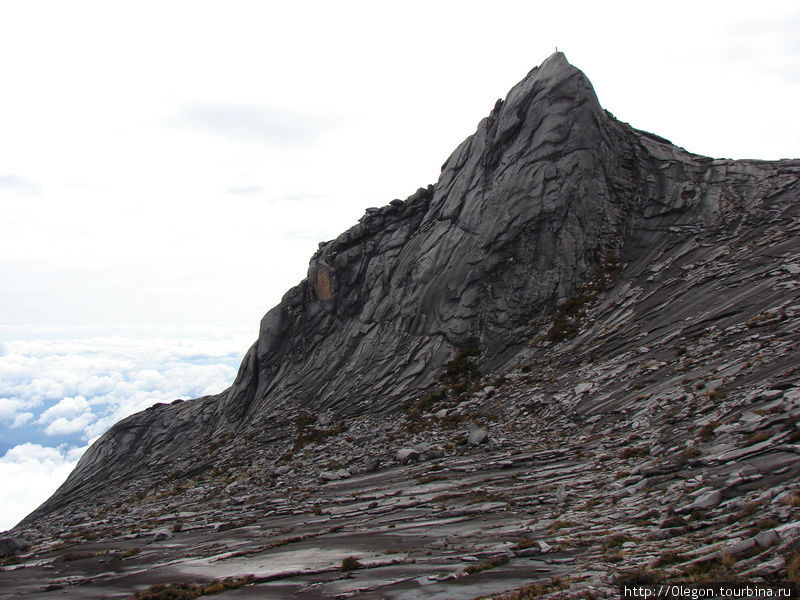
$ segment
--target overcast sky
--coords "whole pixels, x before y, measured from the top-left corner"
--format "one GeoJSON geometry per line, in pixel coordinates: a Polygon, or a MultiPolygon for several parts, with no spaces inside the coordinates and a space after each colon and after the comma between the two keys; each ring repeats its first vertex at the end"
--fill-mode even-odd
{"type": "Polygon", "coordinates": [[[693,152],[718,157],[771,159],[800,156],[800,4],[794,2],[555,3],[551,2],[332,2],[33,2],[0,4],[0,383],[0,439],[6,452],[0,467],[63,476],[81,448],[117,418],[158,400],[191,393],[225,387],[246,345],[256,337],[259,318],[305,275],[308,260],[320,241],[332,238],[355,222],[367,207],[384,205],[436,180],[443,161],[517,81],[558,48],[591,79],[602,105],[622,120],[656,133],[693,152]],[[81,382],[83,377],[106,383],[96,388],[81,382]],[[87,355],[107,357],[101,362],[83,361],[87,355]]]}

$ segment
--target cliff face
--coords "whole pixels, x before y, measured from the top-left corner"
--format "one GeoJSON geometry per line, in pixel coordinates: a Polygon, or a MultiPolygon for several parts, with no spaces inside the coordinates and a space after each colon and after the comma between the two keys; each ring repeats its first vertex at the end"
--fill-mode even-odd
{"type": "Polygon", "coordinates": [[[587,79],[558,53],[518,84],[444,164],[439,181],[402,202],[396,201],[381,209],[369,209],[359,223],[332,242],[324,243],[311,259],[307,278],[263,318],[258,341],[245,361],[239,379],[219,405],[220,415],[232,422],[274,408],[277,402],[300,402],[313,410],[332,409],[348,414],[389,410],[433,381],[439,367],[451,356],[453,347],[469,337],[490,338],[551,309],[559,298],[564,298],[605,251],[616,249],[632,198],[630,178],[620,158],[619,145],[631,146],[622,129],[604,115],[587,79]]]}
{"type": "Polygon", "coordinates": [[[248,440],[261,447],[284,443],[295,433],[290,419],[299,408],[338,419],[391,413],[432,387],[459,346],[471,339],[479,339],[482,361],[499,372],[511,364],[516,335],[530,323],[552,314],[610,262],[641,273],[667,251],[707,230],[742,227],[769,212],[769,199],[797,188],[798,164],[716,160],[693,155],[656,136],[633,129],[602,110],[587,78],[558,52],[518,83],[444,163],[439,181],[405,199],[365,213],[360,222],[334,240],[323,244],[311,259],[306,279],[288,292],[262,320],[258,339],[246,354],[232,387],[219,395],[154,407],[119,422],[89,449],[62,488],[24,522],[31,523],[45,514],[95,497],[102,488],[111,497],[133,479],[161,480],[178,472],[184,478],[218,467],[223,446],[248,440]]]}

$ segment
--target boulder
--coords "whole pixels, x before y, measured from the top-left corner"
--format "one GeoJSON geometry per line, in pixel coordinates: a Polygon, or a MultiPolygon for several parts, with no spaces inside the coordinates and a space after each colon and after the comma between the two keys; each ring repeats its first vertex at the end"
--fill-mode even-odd
{"type": "Polygon", "coordinates": [[[430,448],[424,453],[426,458],[431,459],[435,459],[444,458],[445,454],[444,450],[440,448],[430,448]]]}
{"type": "Polygon", "coordinates": [[[336,481],[348,478],[352,475],[350,471],[346,469],[339,469],[334,471],[328,470],[324,470],[319,473],[319,478],[324,481],[336,481]]]}
{"type": "Polygon", "coordinates": [[[693,502],[678,509],[676,512],[681,513],[687,513],[697,509],[708,509],[719,505],[722,500],[722,493],[718,490],[713,490],[705,493],[693,502]]]}
{"type": "Polygon", "coordinates": [[[479,445],[487,441],[488,433],[485,429],[476,426],[471,429],[468,438],[468,443],[472,445],[479,445]]]}
{"type": "Polygon", "coordinates": [[[31,547],[31,544],[26,540],[22,538],[9,537],[0,538],[0,557],[18,554],[27,550],[31,547]]]}
{"type": "Polygon", "coordinates": [[[403,448],[398,451],[396,455],[397,461],[403,464],[407,464],[414,461],[418,460],[420,453],[416,449],[412,448],[403,448]]]}
{"type": "Polygon", "coordinates": [[[760,532],[753,538],[756,543],[763,548],[770,546],[779,542],[780,538],[779,534],[773,529],[769,529],[760,532]]]}
{"type": "Polygon", "coordinates": [[[336,471],[324,470],[319,473],[319,478],[324,481],[337,481],[341,478],[336,471]]]}
{"type": "Polygon", "coordinates": [[[272,469],[270,473],[270,477],[278,477],[288,473],[292,469],[287,465],[282,465],[272,469]]]}

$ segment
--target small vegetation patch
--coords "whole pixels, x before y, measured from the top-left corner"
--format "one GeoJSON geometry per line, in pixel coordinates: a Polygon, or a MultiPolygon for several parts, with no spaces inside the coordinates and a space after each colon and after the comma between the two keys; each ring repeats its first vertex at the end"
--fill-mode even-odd
{"type": "Polygon", "coordinates": [[[698,432],[698,436],[702,439],[706,441],[710,440],[713,436],[715,429],[719,426],[719,422],[714,421],[707,424],[700,428],[698,432]]]}
{"type": "Polygon", "coordinates": [[[556,343],[570,339],[576,336],[579,330],[582,315],[580,310],[592,299],[589,295],[583,294],[577,294],[566,301],[559,306],[556,311],[553,318],[553,324],[547,335],[547,339],[556,343]]]}
{"type": "Polygon", "coordinates": [[[418,485],[422,485],[433,482],[438,481],[445,480],[446,478],[439,474],[432,474],[419,477],[415,480],[418,485]]]}
{"type": "Polygon", "coordinates": [[[184,583],[159,584],[154,585],[143,591],[137,593],[132,596],[132,600],[192,600],[196,598],[220,593],[227,590],[240,588],[255,582],[255,578],[252,574],[245,577],[218,579],[206,584],[184,583]]]}
{"type": "Polygon", "coordinates": [[[522,550],[536,546],[537,547],[539,546],[538,542],[531,538],[523,537],[516,543],[515,549],[522,550]]]}
{"type": "Polygon", "coordinates": [[[625,534],[616,534],[607,539],[604,545],[604,550],[609,550],[621,547],[623,543],[633,541],[635,540],[629,535],[625,534]]]}
{"type": "Polygon", "coordinates": [[[661,578],[659,572],[648,569],[633,569],[620,573],[619,582],[620,586],[628,586],[651,585],[659,582],[661,578]]]}
{"type": "Polygon", "coordinates": [[[653,566],[658,567],[666,566],[676,564],[681,562],[681,555],[676,551],[669,550],[662,553],[654,562],[653,566]]]}
{"type": "Polygon", "coordinates": [[[550,580],[524,585],[517,590],[501,596],[497,597],[497,600],[534,600],[551,593],[569,588],[569,581],[559,576],[555,576],[550,580]]]}
{"type": "Polygon", "coordinates": [[[760,520],[749,529],[748,532],[751,536],[753,536],[763,531],[774,528],[780,525],[780,523],[777,519],[773,518],[765,518],[760,520]]]}
{"type": "Polygon", "coordinates": [[[768,310],[753,317],[746,322],[746,325],[751,329],[779,323],[785,320],[787,317],[784,311],[780,310],[768,310]]]}
{"type": "Polygon", "coordinates": [[[69,562],[76,561],[101,556],[105,553],[99,552],[83,552],[81,553],[66,553],[56,558],[53,562],[69,562]]]}
{"type": "Polygon", "coordinates": [[[421,414],[430,410],[439,403],[447,398],[447,388],[440,388],[419,398],[408,410],[409,413],[416,413],[421,414]]]}
{"type": "Polygon", "coordinates": [[[789,443],[796,443],[800,442],[800,425],[792,421],[787,428],[789,435],[786,441],[789,443]]]}
{"type": "Polygon", "coordinates": [[[495,568],[504,564],[508,563],[509,559],[506,555],[500,555],[479,563],[468,566],[466,569],[466,574],[474,574],[483,571],[495,568]]]}
{"type": "MultiPolygon", "coordinates": [[[[423,421],[422,414],[426,412],[434,412],[439,408],[448,408],[463,399],[463,394],[474,390],[482,375],[478,367],[472,359],[480,354],[480,349],[477,339],[471,337],[466,343],[459,347],[453,359],[448,362],[439,378],[440,385],[432,391],[405,405],[406,421],[405,427],[406,431],[413,433],[429,429],[429,424],[423,421]]],[[[443,427],[454,428],[460,425],[467,416],[452,414],[436,422],[443,427]]]]}
{"type": "Polygon", "coordinates": [[[687,521],[678,515],[674,514],[663,521],[660,526],[661,529],[669,529],[683,527],[687,526],[687,521]]]}
{"type": "Polygon", "coordinates": [[[727,520],[729,524],[735,523],[741,520],[751,516],[757,512],[762,506],[762,502],[754,501],[749,502],[738,512],[729,516],[727,520]]]}
{"type": "Polygon", "coordinates": [[[608,251],[602,259],[587,281],[574,295],[558,306],[552,320],[552,325],[545,338],[554,343],[565,341],[573,338],[579,333],[586,307],[596,300],[598,296],[616,283],[622,270],[622,266],[612,251],[608,251]]]}
{"type": "Polygon", "coordinates": [[[480,354],[480,348],[477,339],[471,338],[457,350],[455,357],[446,365],[444,373],[440,376],[440,381],[451,388],[456,393],[462,393],[468,390],[473,383],[480,379],[481,373],[479,369],[472,359],[480,354]]]}
{"type": "Polygon", "coordinates": [[[696,448],[692,447],[687,447],[689,448],[684,448],[678,456],[678,463],[683,465],[689,462],[690,460],[695,459],[701,456],[701,452],[696,448]]]}
{"type": "Polygon", "coordinates": [[[761,431],[753,434],[749,437],[747,441],[747,445],[753,445],[765,441],[770,437],[768,433],[763,431],[761,431]]]}
{"type": "Polygon", "coordinates": [[[549,527],[549,531],[557,531],[561,529],[565,529],[575,527],[579,525],[576,522],[567,520],[555,520],[549,527]]]}
{"type": "Polygon", "coordinates": [[[605,560],[611,563],[619,563],[623,561],[625,557],[625,555],[621,549],[620,549],[615,552],[605,555],[605,560]]]}
{"type": "Polygon", "coordinates": [[[796,585],[800,585],[800,550],[796,550],[787,560],[787,571],[790,582],[796,585]]]}
{"type": "Polygon", "coordinates": [[[800,492],[796,492],[789,497],[782,500],[782,504],[794,508],[800,507],[800,492]]]}
{"type": "Polygon", "coordinates": [[[341,567],[342,572],[348,572],[360,569],[363,565],[358,561],[356,557],[352,556],[348,556],[342,560],[341,567]]]}
{"type": "Polygon", "coordinates": [[[216,531],[220,532],[229,530],[236,529],[250,525],[258,520],[254,517],[249,517],[243,519],[221,523],[216,527],[216,531]]]}
{"type": "Polygon", "coordinates": [[[735,577],[735,572],[733,569],[736,560],[723,552],[722,557],[700,563],[696,563],[682,570],[683,575],[693,582],[702,581],[713,579],[723,580],[735,577]]]}
{"type": "Polygon", "coordinates": [[[485,502],[503,502],[512,503],[511,499],[504,493],[490,490],[483,489],[473,491],[468,494],[468,504],[477,504],[485,502]]]}
{"type": "Polygon", "coordinates": [[[642,527],[647,526],[651,526],[655,518],[659,517],[660,513],[657,509],[652,509],[647,511],[636,516],[632,521],[632,523],[638,526],[642,527]]]}
{"type": "Polygon", "coordinates": [[[343,433],[346,429],[343,425],[325,429],[318,429],[312,426],[318,421],[315,416],[306,412],[302,412],[295,418],[296,438],[293,445],[281,458],[281,460],[287,460],[312,442],[320,444],[324,442],[329,438],[343,433]]]}
{"type": "Polygon", "coordinates": [[[649,449],[643,446],[631,446],[623,449],[620,453],[620,458],[627,460],[631,458],[640,457],[649,455],[649,449]]]}
{"type": "Polygon", "coordinates": [[[469,505],[487,502],[505,502],[510,504],[514,503],[511,499],[503,493],[482,489],[468,492],[469,493],[446,493],[438,495],[430,501],[434,503],[443,503],[452,499],[458,499],[466,501],[465,503],[469,505]]]}
{"type": "Polygon", "coordinates": [[[693,510],[692,510],[689,521],[695,522],[704,521],[708,519],[708,511],[705,509],[698,508],[693,510]]]}

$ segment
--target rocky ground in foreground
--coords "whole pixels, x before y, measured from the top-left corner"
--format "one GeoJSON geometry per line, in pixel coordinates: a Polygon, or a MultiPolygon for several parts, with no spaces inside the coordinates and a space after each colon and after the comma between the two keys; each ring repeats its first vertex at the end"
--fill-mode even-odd
{"type": "Polygon", "coordinates": [[[346,420],[296,410],[263,434],[272,444],[229,440],[207,451],[224,455],[223,468],[193,476],[188,465],[174,465],[172,480],[131,479],[122,499],[110,505],[100,498],[83,513],[57,512],[10,534],[31,544],[4,558],[0,580],[0,598],[131,598],[170,598],[215,593],[217,598],[457,598],[612,597],[621,579],[701,580],[798,581],[800,569],[800,305],[797,295],[800,260],[797,207],[789,207],[744,237],[717,230],[662,249],[639,264],[609,263],[553,316],[520,328],[508,337],[513,368],[492,372],[483,366],[479,345],[464,346],[443,372],[438,387],[398,412],[346,420]],[[196,583],[173,596],[176,582],[196,583]]]}

